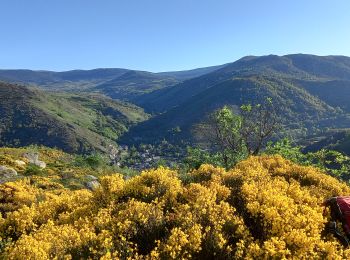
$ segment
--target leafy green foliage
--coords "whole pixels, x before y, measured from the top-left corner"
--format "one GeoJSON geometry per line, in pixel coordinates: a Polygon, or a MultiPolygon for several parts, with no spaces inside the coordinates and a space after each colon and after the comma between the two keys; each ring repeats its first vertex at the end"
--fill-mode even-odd
{"type": "Polygon", "coordinates": [[[186,168],[193,169],[197,169],[203,164],[210,164],[218,166],[224,166],[224,161],[223,163],[222,157],[220,153],[212,153],[208,151],[203,150],[199,148],[192,147],[188,147],[187,150],[187,154],[183,161],[186,166],[186,168]]]}
{"type": "Polygon", "coordinates": [[[316,151],[323,149],[331,150],[335,150],[346,154],[350,157],[350,130],[330,130],[329,132],[315,138],[313,138],[317,140],[310,140],[308,141],[312,143],[311,144],[307,144],[304,150],[313,152],[316,151]]]}
{"type": "Polygon", "coordinates": [[[93,169],[97,169],[101,167],[107,163],[105,158],[100,154],[93,154],[91,155],[84,155],[76,156],[74,164],[77,166],[82,167],[90,167],[93,169]]]}
{"type": "Polygon", "coordinates": [[[34,164],[29,164],[26,169],[24,173],[26,175],[41,175],[42,173],[42,169],[38,166],[34,164]]]}
{"type": "Polygon", "coordinates": [[[350,180],[350,157],[341,153],[337,151],[322,149],[315,152],[301,153],[301,147],[293,146],[288,139],[284,139],[273,144],[271,142],[263,153],[270,154],[277,154],[281,155],[285,158],[302,165],[311,165],[319,168],[331,174],[339,177],[346,181],[350,180]]]}
{"type": "Polygon", "coordinates": [[[216,111],[211,115],[208,123],[198,130],[204,138],[209,141],[209,148],[212,148],[221,155],[223,164],[222,165],[227,169],[232,167],[239,161],[245,158],[249,155],[257,155],[264,146],[267,140],[273,135],[277,128],[278,120],[271,98],[265,98],[264,103],[252,104],[245,104],[240,107],[240,114],[236,114],[232,109],[226,106],[216,111]]]}

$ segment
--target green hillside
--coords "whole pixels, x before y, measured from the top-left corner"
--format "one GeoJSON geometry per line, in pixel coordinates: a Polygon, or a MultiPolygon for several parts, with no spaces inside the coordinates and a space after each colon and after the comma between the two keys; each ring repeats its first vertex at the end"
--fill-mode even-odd
{"type": "MultiPolygon", "coordinates": [[[[64,128],[65,135],[69,136],[68,149],[81,151],[92,148],[84,148],[79,140],[84,140],[101,150],[104,137],[114,141],[124,134],[120,142],[131,144],[136,142],[151,143],[161,141],[165,138],[176,143],[194,141],[195,126],[202,123],[212,111],[226,105],[236,108],[245,103],[258,102],[263,97],[271,97],[279,112],[284,134],[300,139],[310,135],[323,135],[331,129],[350,128],[350,58],[341,56],[321,56],[296,54],[283,56],[270,55],[258,57],[248,56],[229,64],[186,71],[155,73],[123,69],[78,70],[63,72],[17,70],[0,70],[0,78],[31,84],[50,90],[60,90],[61,94],[53,93],[31,92],[35,98],[22,95],[21,100],[27,105],[22,110],[23,116],[19,119],[13,116],[21,124],[25,117],[33,118],[32,113],[51,119],[38,121],[57,125],[56,129],[64,128]],[[135,104],[154,116],[149,119],[142,110],[132,105],[110,100],[100,95],[105,95],[117,100],[122,99],[135,104]],[[71,94],[62,94],[63,90],[71,94]],[[135,122],[145,121],[136,125],[135,122]],[[132,126],[131,131],[126,131],[132,126]],[[124,115],[121,111],[126,111],[124,115]]],[[[15,138],[7,132],[2,134],[2,143],[13,144],[24,138],[15,138]]],[[[15,101],[6,105],[2,104],[5,110],[11,111],[15,101]]],[[[3,128],[9,129],[10,119],[3,128]]],[[[65,141],[57,141],[59,146],[65,141]]],[[[52,128],[44,125],[43,129],[52,128]]]]}
{"type": "Polygon", "coordinates": [[[322,57],[318,56],[299,54],[295,55],[279,56],[273,55],[258,57],[245,57],[213,72],[158,91],[135,98],[136,103],[150,112],[161,114],[133,128],[121,139],[127,143],[142,140],[146,142],[155,142],[164,138],[178,142],[182,140],[193,141],[193,126],[204,121],[211,112],[225,105],[237,107],[245,103],[256,102],[262,97],[271,97],[279,111],[284,131],[287,135],[298,138],[303,138],[308,135],[313,135],[334,128],[350,128],[349,102],[350,98],[350,58],[341,56],[328,56],[322,57]],[[155,130],[158,135],[153,135],[155,130]],[[173,131],[175,129],[182,131],[173,131]]]}
{"type": "Polygon", "coordinates": [[[319,81],[314,80],[306,81],[307,80],[302,81],[296,80],[294,83],[304,88],[310,93],[318,97],[323,100],[330,105],[334,107],[339,107],[345,111],[350,112],[350,104],[349,100],[350,96],[350,80],[317,80],[319,81]]]}
{"type": "Polygon", "coordinates": [[[203,91],[216,85],[221,82],[238,77],[248,77],[256,75],[268,77],[279,78],[289,81],[297,81],[298,86],[311,92],[311,94],[324,98],[322,85],[326,85],[326,88],[332,89],[334,84],[338,84],[333,95],[329,96],[324,100],[331,105],[337,102],[340,97],[349,98],[350,74],[350,58],[341,56],[321,56],[297,54],[295,55],[278,56],[273,55],[257,57],[253,56],[248,56],[215,71],[196,78],[185,81],[172,87],[153,92],[147,95],[142,96],[136,100],[137,104],[152,112],[163,112],[175,106],[179,106],[184,102],[203,91]],[[341,84],[333,83],[338,80],[342,82],[341,84]],[[312,83],[319,87],[310,87],[312,83]]]}
{"type": "Polygon", "coordinates": [[[167,76],[162,76],[154,73],[137,71],[130,71],[116,78],[96,86],[93,90],[100,92],[113,98],[131,100],[136,97],[141,95],[147,93],[173,85],[179,82],[178,80],[173,77],[167,76]]]}
{"type": "Polygon", "coordinates": [[[350,127],[350,119],[344,114],[317,97],[289,82],[278,78],[258,76],[260,77],[252,76],[253,77],[234,78],[223,81],[211,87],[190,98],[180,105],[175,107],[132,128],[122,139],[124,142],[133,142],[133,140],[141,140],[145,142],[154,142],[164,138],[177,142],[181,140],[191,141],[193,136],[193,126],[204,121],[211,112],[228,104],[236,108],[246,103],[258,100],[260,96],[271,97],[276,107],[281,118],[281,122],[288,131],[289,135],[299,136],[303,135],[310,134],[326,126],[336,125],[340,127],[350,127]],[[174,128],[182,130],[174,133],[174,128]]]}
{"type": "Polygon", "coordinates": [[[148,115],[144,113],[142,109],[128,103],[117,101],[98,95],[79,95],[63,93],[47,93],[37,90],[33,90],[22,86],[4,83],[0,84],[0,114],[2,115],[0,129],[0,145],[13,146],[22,146],[32,144],[39,144],[51,147],[57,147],[70,152],[83,152],[95,150],[104,150],[110,143],[114,143],[122,133],[123,133],[132,125],[147,119],[148,115]]]}
{"type": "Polygon", "coordinates": [[[308,141],[312,144],[310,144],[303,150],[306,152],[312,151],[316,151],[322,149],[336,150],[345,154],[350,155],[350,130],[349,130],[338,131],[340,130],[331,132],[324,136],[314,138],[308,141]]]}

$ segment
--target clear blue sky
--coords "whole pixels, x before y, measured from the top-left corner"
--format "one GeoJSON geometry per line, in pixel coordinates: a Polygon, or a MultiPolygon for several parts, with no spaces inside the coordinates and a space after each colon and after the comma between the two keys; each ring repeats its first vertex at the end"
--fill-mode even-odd
{"type": "Polygon", "coordinates": [[[350,0],[189,0],[0,0],[0,69],[19,68],[55,70],[86,69],[105,67],[119,67],[155,71],[180,70],[227,63],[246,55],[254,55],[304,53],[323,55],[333,54],[350,56],[350,0]]]}

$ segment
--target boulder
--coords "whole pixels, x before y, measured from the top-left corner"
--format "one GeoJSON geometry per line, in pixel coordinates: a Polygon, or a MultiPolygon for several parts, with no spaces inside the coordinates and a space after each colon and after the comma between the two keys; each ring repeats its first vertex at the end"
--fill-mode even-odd
{"type": "Polygon", "coordinates": [[[100,183],[96,180],[92,180],[94,181],[90,181],[86,183],[86,188],[87,188],[92,191],[93,191],[99,188],[100,187],[100,183]]]}
{"type": "Polygon", "coordinates": [[[86,178],[91,181],[97,181],[98,179],[98,178],[92,175],[86,175],[86,178]]]}
{"type": "Polygon", "coordinates": [[[5,178],[11,178],[17,176],[17,174],[16,170],[13,169],[9,167],[4,166],[0,166],[0,177],[5,178]]]}
{"type": "Polygon", "coordinates": [[[25,166],[26,164],[24,161],[20,160],[15,160],[16,165],[19,166],[25,166]]]}
{"type": "Polygon", "coordinates": [[[28,159],[29,162],[41,168],[46,168],[46,163],[42,161],[39,160],[39,153],[35,152],[26,152],[28,153],[24,153],[23,156],[24,158],[28,159]]]}
{"type": "Polygon", "coordinates": [[[46,168],[46,163],[42,161],[39,161],[39,160],[34,163],[34,164],[43,169],[46,168]]]}
{"type": "Polygon", "coordinates": [[[22,156],[27,159],[29,159],[27,160],[31,163],[33,163],[38,160],[39,160],[39,153],[35,152],[27,152],[22,155],[22,156]]]}

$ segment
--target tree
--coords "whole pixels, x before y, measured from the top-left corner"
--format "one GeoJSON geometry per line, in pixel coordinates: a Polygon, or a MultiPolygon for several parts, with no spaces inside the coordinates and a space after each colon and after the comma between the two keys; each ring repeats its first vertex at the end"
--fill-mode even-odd
{"type": "Polygon", "coordinates": [[[308,166],[311,165],[315,167],[319,168],[331,175],[339,177],[346,181],[350,181],[350,157],[337,151],[331,150],[323,149],[313,152],[303,153],[300,146],[293,146],[290,140],[285,138],[274,143],[269,142],[266,149],[265,149],[264,153],[272,155],[278,154],[282,156],[287,159],[299,164],[308,166]]]}
{"type": "Polygon", "coordinates": [[[266,98],[263,102],[255,105],[249,104],[242,105],[239,110],[239,113],[235,113],[232,108],[225,106],[211,114],[207,124],[200,126],[200,129],[197,129],[197,133],[199,132],[202,139],[204,138],[214,150],[221,153],[223,164],[227,169],[242,159],[249,155],[257,155],[276,131],[278,127],[278,117],[271,98],[266,98]]]}
{"type": "Polygon", "coordinates": [[[249,155],[257,155],[266,144],[266,143],[276,131],[278,127],[278,117],[273,103],[271,98],[266,98],[263,102],[255,105],[250,104],[241,106],[241,115],[242,125],[240,133],[243,140],[247,149],[249,155]]]}
{"type": "Polygon", "coordinates": [[[244,152],[244,145],[243,140],[240,132],[242,128],[242,118],[234,113],[233,110],[226,106],[223,107],[223,108],[213,113],[211,120],[213,129],[213,136],[212,140],[214,145],[221,151],[223,163],[225,167],[229,167],[231,163],[236,163],[235,158],[239,157],[238,155],[244,152]]]}

